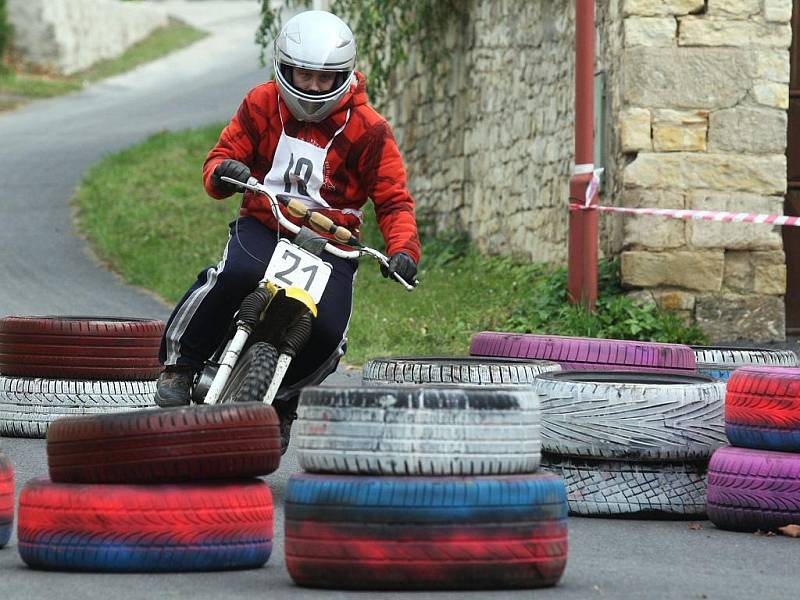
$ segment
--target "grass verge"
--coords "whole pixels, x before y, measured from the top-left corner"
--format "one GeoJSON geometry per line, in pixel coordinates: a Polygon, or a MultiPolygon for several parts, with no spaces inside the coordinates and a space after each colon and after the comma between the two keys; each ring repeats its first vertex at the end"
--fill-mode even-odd
{"type": "MultiPolygon", "coordinates": [[[[697,327],[684,325],[677,316],[660,311],[653,305],[641,305],[626,297],[618,282],[618,266],[614,261],[601,264],[598,310],[594,315],[566,303],[566,270],[504,257],[485,257],[476,252],[462,233],[423,236],[424,257],[420,269],[421,286],[411,294],[380,276],[377,265],[365,258],[357,276],[354,310],[349,333],[348,363],[359,364],[371,357],[390,354],[466,355],[470,338],[478,330],[496,330],[693,343],[703,343],[707,339],[697,327]]],[[[98,162],[86,175],[75,198],[78,225],[92,242],[98,255],[131,283],[151,289],[173,304],[180,298],[200,270],[218,262],[227,236],[227,225],[237,214],[238,200],[215,201],[207,197],[201,183],[201,164],[220,133],[222,123],[201,129],[155,135],[143,143],[98,162]]],[[[376,247],[384,246],[372,220],[364,225],[365,242],[376,247]]]]}
{"type": "Polygon", "coordinates": [[[26,67],[18,61],[11,61],[4,69],[0,69],[0,110],[11,107],[26,100],[40,98],[52,97],[81,89],[85,84],[125,72],[186,46],[204,37],[206,33],[196,29],[176,19],[170,19],[169,25],[156,30],[143,40],[135,44],[119,57],[101,61],[84,71],[68,76],[61,76],[38,72],[26,67]]]}

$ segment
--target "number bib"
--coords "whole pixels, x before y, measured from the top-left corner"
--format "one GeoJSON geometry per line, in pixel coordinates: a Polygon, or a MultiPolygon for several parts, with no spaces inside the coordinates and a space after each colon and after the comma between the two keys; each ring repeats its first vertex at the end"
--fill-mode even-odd
{"type": "MultiPolygon", "coordinates": [[[[287,135],[283,127],[276,149],[271,168],[265,177],[263,183],[272,195],[283,194],[293,194],[305,203],[309,209],[332,207],[323,199],[320,192],[323,182],[326,156],[336,136],[343,131],[349,121],[350,111],[348,110],[344,125],[336,131],[326,146],[322,148],[310,143],[287,135]]],[[[278,104],[282,127],[283,123],[279,98],[278,104]]]]}
{"type": "Polygon", "coordinates": [[[319,303],[328,282],[332,270],[331,266],[323,261],[318,257],[292,244],[286,240],[280,239],[266,270],[264,278],[281,287],[296,287],[306,290],[312,297],[315,303],[319,303]]]}

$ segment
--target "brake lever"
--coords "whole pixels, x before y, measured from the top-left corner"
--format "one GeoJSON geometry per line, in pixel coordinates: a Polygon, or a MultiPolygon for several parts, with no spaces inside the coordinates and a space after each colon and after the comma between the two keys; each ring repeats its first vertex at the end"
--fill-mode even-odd
{"type": "MultiPolygon", "coordinates": [[[[389,268],[389,264],[388,260],[384,255],[377,251],[367,247],[362,248],[362,253],[369,254],[378,260],[384,267],[389,268]]],[[[420,282],[415,278],[412,285],[405,280],[396,272],[392,272],[392,274],[396,280],[400,283],[409,291],[413,291],[420,282]]]]}

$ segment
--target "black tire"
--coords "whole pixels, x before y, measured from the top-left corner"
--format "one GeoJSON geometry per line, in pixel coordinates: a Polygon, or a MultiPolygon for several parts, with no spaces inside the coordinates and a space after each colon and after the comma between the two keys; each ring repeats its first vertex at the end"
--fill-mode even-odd
{"type": "Polygon", "coordinates": [[[154,407],[155,381],[62,380],[58,379],[0,377],[0,435],[8,437],[21,437],[44,438],[51,422],[64,417],[124,412],[154,407]]]}
{"type": "Polygon", "coordinates": [[[22,489],[19,502],[18,549],[22,560],[31,567],[38,569],[85,572],[186,572],[260,568],[268,559],[272,550],[273,527],[273,504],[271,491],[265,482],[257,480],[188,483],[168,485],[90,485],[52,483],[43,477],[29,481],[22,489]]]}
{"type": "Polygon", "coordinates": [[[51,425],[47,434],[47,451],[50,476],[55,483],[70,483],[146,484],[204,480],[245,478],[266,475],[277,469],[280,462],[280,435],[277,416],[272,406],[258,405],[201,406],[61,419],[51,425]]]}
{"type": "Polygon", "coordinates": [[[13,525],[14,513],[14,497],[15,493],[14,482],[14,471],[11,462],[0,452],[0,548],[4,547],[10,539],[13,525]]]}
{"type": "Polygon", "coordinates": [[[654,463],[626,461],[610,461],[569,458],[551,454],[543,454],[542,469],[563,477],[566,486],[570,514],[581,516],[616,516],[674,519],[697,518],[705,515],[706,505],[706,481],[707,461],[654,463]]]}
{"type": "Polygon", "coordinates": [[[552,475],[539,473],[504,477],[397,477],[323,476],[297,473],[288,482],[285,507],[285,550],[287,570],[297,585],[326,588],[378,590],[382,589],[409,590],[530,588],[554,585],[563,573],[567,558],[567,508],[564,482],[552,475]]]}
{"type": "Polygon", "coordinates": [[[491,475],[529,473],[538,470],[541,449],[539,403],[532,386],[508,386],[375,384],[361,387],[337,386],[306,387],[301,393],[294,430],[299,466],[306,471],[366,475],[434,476],[441,475],[491,475]]]}
{"type": "Polygon", "coordinates": [[[691,346],[699,369],[703,367],[709,368],[712,366],[739,367],[747,365],[779,366],[794,367],[798,366],[798,357],[793,351],[785,349],[753,348],[742,348],[722,346],[691,346]]]}
{"type": "Polygon", "coordinates": [[[258,342],[249,347],[240,357],[220,395],[218,402],[222,405],[237,402],[262,402],[274,375],[278,357],[276,349],[271,344],[264,342],[258,342]]]}
{"type": "Polygon", "coordinates": [[[635,371],[563,371],[541,374],[533,385],[540,401],[543,421],[542,435],[543,451],[557,455],[604,460],[666,461],[707,460],[714,450],[726,444],[723,410],[725,401],[725,384],[702,375],[635,371]]]}
{"type": "Polygon", "coordinates": [[[363,366],[363,378],[365,382],[425,384],[430,383],[457,383],[486,385],[531,384],[536,376],[544,372],[561,370],[558,363],[548,361],[518,360],[501,358],[461,357],[386,357],[370,360],[363,366]]]}
{"type": "Polygon", "coordinates": [[[7,376],[57,379],[156,380],[161,370],[158,357],[158,349],[165,322],[157,320],[82,316],[46,317],[11,317],[0,319],[0,373],[7,376]]]}

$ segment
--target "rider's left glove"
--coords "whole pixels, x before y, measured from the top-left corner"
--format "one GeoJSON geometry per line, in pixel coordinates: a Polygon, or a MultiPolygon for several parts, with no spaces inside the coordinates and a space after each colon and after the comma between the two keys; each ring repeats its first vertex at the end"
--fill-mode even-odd
{"type": "Polygon", "coordinates": [[[232,194],[236,192],[244,191],[243,187],[221,180],[221,177],[226,176],[241,182],[247,182],[251,175],[249,167],[241,162],[233,159],[226,159],[217,166],[211,176],[211,183],[215,190],[222,194],[232,194]]]}
{"type": "Polygon", "coordinates": [[[417,266],[413,259],[407,254],[402,251],[391,256],[389,260],[389,267],[381,266],[381,271],[384,277],[388,277],[394,273],[396,273],[408,283],[413,285],[417,270],[417,266]]]}

